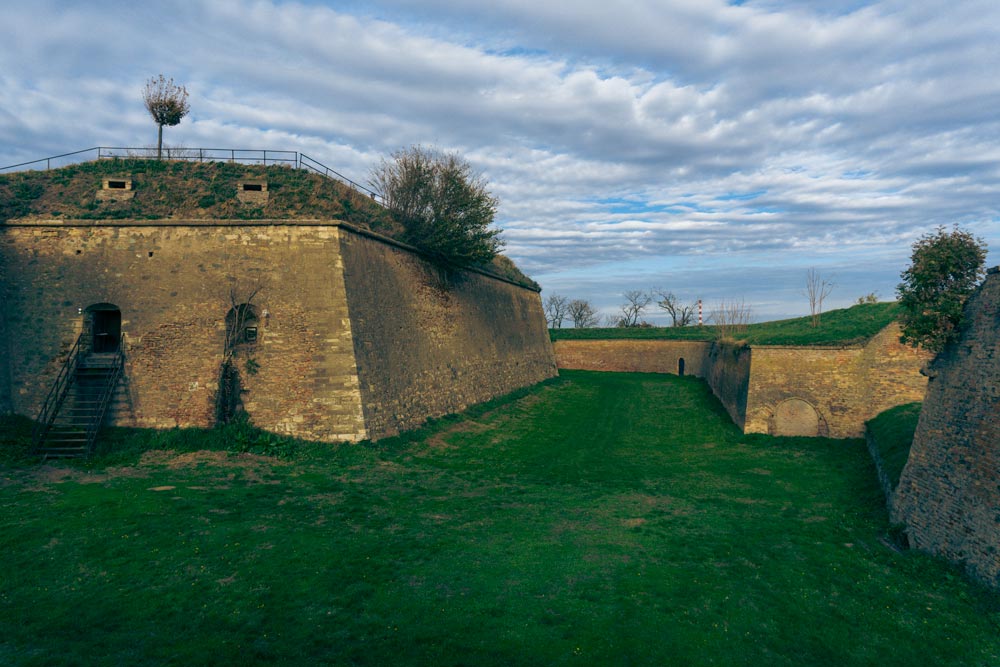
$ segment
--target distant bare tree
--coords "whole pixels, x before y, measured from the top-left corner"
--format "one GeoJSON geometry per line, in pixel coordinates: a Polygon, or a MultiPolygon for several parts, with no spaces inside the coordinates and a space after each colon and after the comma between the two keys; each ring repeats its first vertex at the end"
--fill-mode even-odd
{"type": "Polygon", "coordinates": [[[710,314],[709,318],[716,328],[717,337],[723,340],[732,338],[747,331],[748,326],[752,321],[752,308],[742,300],[734,300],[729,301],[723,300],[710,314]]]}
{"type": "Polygon", "coordinates": [[[157,159],[162,158],[162,147],[163,125],[176,126],[190,110],[187,100],[188,94],[185,87],[175,85],[172,78],[168,80],[161,74],[157,77],[152,78],[147,82],[143,92],[143,100],[148,111],[158,126],[157,159]]]}
{"type": "Polygon", "coordinates": [[[567,297],[553,293],[546,300],[544,304],[545,315],[550,328],[561,328],[562,323],[567,316],[568,312],[568,301],[567,297]]]}
{"type": "Polygon", "coordinates": [[[660,299],[656,304],[670,315],[672,320],[672,326],[677,327],[688,326],[692,321],[697,311],[697,303],[687,305],[683,305],[675,294],[669,291],[658,290],[656,294],[660,299]]]}
{"type": "Polygon", "coordinates": [[[589,301],[580,299],[575,299],[568,304],[568,316],[573,322],[574,328],[587,328],[597,326],[600,320],[598,314],[589,301]]]}
{"type": "Polygon", "coordinates": [[[811,316],[811,323],[813,327],[818,327],[820,323],[820,318],[823,308],[823,302],[833,289],[834,283],[822,277],[820,273],[811,267],[807,273],[806,287],[805,294],[809,300],[811,316]]]}
{"type": "Polygon", "coordinates": [[[626,301],[620,306],[621,314],[619,321],[618,326],[626,328],[640,326],[642,323],[642,316],[649,305],[652,301],[652,295],[648,292],[640,290],[630,290],[623,294],[626,301]]]}

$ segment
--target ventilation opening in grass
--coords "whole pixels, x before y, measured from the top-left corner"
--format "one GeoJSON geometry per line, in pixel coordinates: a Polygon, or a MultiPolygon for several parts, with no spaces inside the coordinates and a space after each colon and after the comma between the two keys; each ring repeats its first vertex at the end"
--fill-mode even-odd
{"type": "Polygon", "coordinates": [[[109,178],[103,179],[101,188],[97,194],[97,198],[101,200],[116,200],[121,201],[130,199],[134,196],[133,187],[133,182],[129,177],[120,178],[109,178]]]}
{"type": "Polygon", "coordinates": [[[237,190],[238,199],[242,202],[260,205],[266,204],[268,200],[268,185],[266,181],[242,181],[238,183],[237,190]]]}

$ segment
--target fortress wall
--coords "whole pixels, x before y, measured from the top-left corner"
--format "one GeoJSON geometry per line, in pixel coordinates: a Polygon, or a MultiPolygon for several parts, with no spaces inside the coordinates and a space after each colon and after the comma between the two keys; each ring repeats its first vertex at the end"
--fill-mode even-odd
{"type": "Polygon", "coordinates": [[[560,368],[603,371],[669,373],[678,374],[680,359],[684,360],[685,374],[706,378],[711,343],[700,341],[650,340],[559,340],[554,343],[555,357],[560,368]]]}
{"type": "Polygon", "coordinates": [[[1000,272],[995,268],[965,306],[965,319],[959,339],[944,350],[929,367],[930,380],[908,461],[903,471],[893,499],[893,521],[905,523],[911,545],[964,564],[970,573],[995,587],[1000,588],[1000,417],[1000,272]]]}
{"type": "Polygon", "coordinates": [[[840,438],[864,436],[864,422],[892,406],[922,400],[927,380],[918,371],[929,355],[899,343],[899,326],[892,323],[863,346],[820,347],[808,346],[743,346],[693,341],[623,340],[561,340],[554,343],[559,367],[620,372],[632,371],[677,373],[678,357],[684,356],[687,373],[705,378],[734,421],[745,433],[767,433],[777,435],[818,435],[840,438]]]}
{"type": "Polygon", "coordinates": [[[856,374],[856,364],[862,353],[861,348],[842,348],[754,346],[748,393],[745,432],[784,435],[815,435],[838,438],[863,436],[863,419],[858,413],[865,401],[866,379],[856,374]]]}
{"type": "Polygon", "coordinates": [[[9,283],[6,264],[2,253],[0,255],[0,415],[5,415],[13,412],[13,404],[11,374],[11,360],[12,352],[6,319],[6,287],[9,283]]]}
{"type": "Polygon", "coordinates": [[[867,389],[865,407],[868,413],[864,421],[868,421],[884,411],[901,404],[923,401],[926,393],[928,384],[927,377],[920,373],[920,369],[932,359],[932,355],[922,349],[916,349],[900,342],[901,329],[898,323],[892,323],[881,331],[867,343],[858,362],[858,373],[867,379],[867,389]]]}
{"type": "Polygon", "coordinates": [[[446,275],[409,250],[364,234],[345,232],[342,247],[349,308],[366,423],[373,440],[421,425],[429,417],[441,416],[555,376],[557,372],[538,292],[472,272],[460,271],[446,275]]]}
{"type": "Polygon", "coordinates": [[[899,343],[900,329],[895,322],[878,333],[863,346],[836,347],[776,346],[754,346],[748,395],[746,432],[799,435],[796,429],[806,423],[800,419],[811,419],[806,404],[816,412],[819,435],[837,438],[864,437],[864,422],[893,406],[923,400],[927,380],[919,372],[929,358],[927,352],[899,343]]]}
{"type": "Polygon", "coordinates": [[[722,343],[712,343],[706,378],[713,392],[723,405],[736,425],[742,430],[745,425],[752,356],[752,350],[748,346],[722,343]]]}
{"type": "Polygon", "coordinates": [[[255,376],[240,368],[246,390],[243,401],[255,425],[309,439],[360,438],[365,437],[342,278],[337,249],[339,232],[335,225],[287,225],[262,222],[52,222],[19,223],[0,227],[0,254],[17,281],[7,283],[7,312],[14,411],[35,417],[73,341],[83,328],[83,316],[77,311],[97,302],[113,303],[121,310],[136,425],[152,427],[212,426],[225,339],[225,317],[231,306],[231,289],[237,300],[245,300],[253,288],[261,288],[253,303],[271,313],[266,322],[259,323],[259,341],[251,352],[260,369],[255,376]]]}

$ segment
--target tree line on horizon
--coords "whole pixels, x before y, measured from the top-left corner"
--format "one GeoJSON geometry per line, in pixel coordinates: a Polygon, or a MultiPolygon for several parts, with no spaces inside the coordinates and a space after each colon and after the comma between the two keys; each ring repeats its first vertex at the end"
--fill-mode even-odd
{"type": "MultiPolygon", "coordinates": [[[[937,353],[958,336],[964,305],[985,276],[986,242],[956,225],[950,230],[942,226],[913,242],[910,266],[903,271],[896,292],[900,309],[901,342],[937,353]]],[[[572,299],[554,292],[544,300],[543,307],[548,326],[553,329],[561,328],[569,320],[574,328],[593,328],[602,324],[608,328],[652,327],[644,317],[652,305],[669,315],[672,328],[690,326],[700,309],[701,299],[686,303],[668,289],[626,290],[618,311],[602,318],[589,300],[572,299]]],[[[752,321],[752,308],[741,300],[723,301],[697,323],[711,324],[725,334],[742,332],[752,321]]],[[[803,295],[809,300],[811,326],[820,328],[824,302],[836,284],[813,269],[808,269],[803,295]]],[[[856,299],[855,305],[878,303],[878,294],[873,292],[856,299]]]]}

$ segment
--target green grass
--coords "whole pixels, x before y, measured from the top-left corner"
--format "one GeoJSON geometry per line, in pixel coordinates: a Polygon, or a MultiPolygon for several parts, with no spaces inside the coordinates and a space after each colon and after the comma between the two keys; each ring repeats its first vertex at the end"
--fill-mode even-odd
{"type": "MultiPolygon", "coordinates": [[[[296,445],[285,460],[219,451],[141,453],[129,434],[118,434],[124,449],[84,464],[30,465],[9,459],[0,469],[0,663],[15,665],[130,664],[547,665],[1000,665],[1000,599],[969,581],[954,568],[917,552],[898,553],[882,544],[888,526],[872,465],[862,442],[742,436],[701,380],[661,375],[564,372],[561,379],[376,445],[296,445]]],[[[217,432],[172,431],[156,443],[227,445],[217,432]]]]}
{"type": "MultiPolygon", "coordinates": [[[[898,317],[898,305],[894,302],[858,305],[823,313],[818,327],[812,327],[811,317],[804,317],[753,324],[749,325],[746,332],[738,334],[737,338],[750,344],[765,345],[841,345],[865,342],[898,317]]],[[[691,327],[606,328],[581,329],[571,328],[549,329],[552,340],[634,339],[692,340],[713,340],[717,335],[715,326],[691,327]]]]}
{"type": "Polygon", "coordinates": [[[902,470],[907,461],[920,413],[922,403],[911,403],[889,409],[868,422],[867,427],[882,457],[886,473],[893,489],[897,487],[902,470]]]}
{"type": "Polygon", "coordinates": [[[387,212],[364,196],[333,180],[289,166],[134,159],[106,159],[82,163],[48,171],[29,171],[0,174],[0,223],[26,216],[101,220],[186,218],[207,219],[312,218],[344,220],[373,230],[392,234],[396,229],[387,212]],[[237,198],[237,184],[246,178],[267,180],[269,199],[263,207],[241,204],[237,198]],[[104,178],[130,176],[133,181],[133,199],[100,201],[95,198],[104,178]]]}

